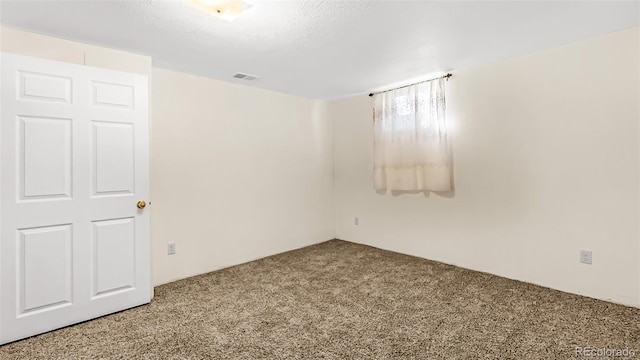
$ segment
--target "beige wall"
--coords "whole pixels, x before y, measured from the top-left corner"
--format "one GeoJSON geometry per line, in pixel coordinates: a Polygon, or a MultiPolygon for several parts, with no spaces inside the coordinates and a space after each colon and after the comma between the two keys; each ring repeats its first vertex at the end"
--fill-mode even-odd
{"type": "Polygon", "coordinates": [[[451,197],[429,194],[378,195],[372,188],[372,152],[371,99],[365,95],[333,103],[335,163],[336,221],[338,238],[440,261],[566,291],[635,306],[640,306],[639,137],[639,41],[637,28],[515,58],[491,65],[456,72],[447,85],[448,120],[451,128],[455,163],[455,195],[451,197]],[[579,249],[593,250],[593,266],[579,264],[579,249]],[[360,226],[354,225],[354,217],[360,217],[360,226]]]}
{"type": "Polygon", "coordinates": [[[150,57],[7,28],[0,28],[0,51],[86,65],[144,74],[150,79],[151,147],[151,201],[152,283],[155,285],[252,260],[334,238],[333,169],[331,120],[327,118],[328,103],[152,68],[150,57]],[[168,242],[176,242],[177,254],[167,256],[168,242]]]}
{"type": "Polygon", "coordinates": [[[62,39],[4,27],[0,27],[0,51],[48,59],[58,61],[129,72],[151,76],[152,61],[151,57],[82,43],[62,39]]]}
{"type": "Polygon", "coordinates": [[[153,237],[154,285],[321,242],[335,237],[334,224],[332,134],[331,122],[328,116],[328,103],[209,79],[161,69],[153,69],[153,92],[154,126],[152,132],[153,149],[151,178],[153,199],[152,226],[153,237]],[[177,255],[166,256],[168,242],[176,242],[177,255]]]}
{"type": "Polygon", "coordinates": [[[625,304],[640,305],[640,197],[639,168],[640,66],[638,29],[624,31],[474,69],[460,71],[446,84],[455,160],[456,194],[449,198],[433,195],[377,195],[371,186],[371,103],[366,96],[330,103],[301,98],[153,68],[149,57],[0,27],[0,47],[2,51],[145,74],[152,78],[152,161],[151,166],[153,283],[158,284],[281,252],[335,237],[367,244],[625,304]],[[579,249],[593,250],[593,266],[578,264],[579,249]],[[166,256],[166,244],[175,240],[178,254],[166,256]],[[360,217],[360,226],[352,225],[354,216],[360,217]],[[334,168],[335,172],[335,219],[334,214],[334,168]]]}

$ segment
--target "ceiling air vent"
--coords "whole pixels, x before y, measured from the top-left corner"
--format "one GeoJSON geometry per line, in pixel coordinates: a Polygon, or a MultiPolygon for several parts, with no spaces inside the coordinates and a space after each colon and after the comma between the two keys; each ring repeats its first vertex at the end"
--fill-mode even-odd
{"type": "Polygon", "coordinates": [[[232,77],[239,79],[243,79],[248,81],[252,81],[258,79],[258,77],[257,76],[243,73],[237,73],[232,77]]]}

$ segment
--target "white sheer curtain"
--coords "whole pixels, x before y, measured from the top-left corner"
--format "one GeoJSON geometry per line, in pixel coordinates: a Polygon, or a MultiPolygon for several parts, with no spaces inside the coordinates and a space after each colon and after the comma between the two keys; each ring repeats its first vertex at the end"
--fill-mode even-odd
{"type": "Polygon", "coordinates": [[[376,190],[441,191],[451,191],[451,155],[445,113],[445,93],[444,80],[442,78],[374,95],[374,186],[376,190]]]}

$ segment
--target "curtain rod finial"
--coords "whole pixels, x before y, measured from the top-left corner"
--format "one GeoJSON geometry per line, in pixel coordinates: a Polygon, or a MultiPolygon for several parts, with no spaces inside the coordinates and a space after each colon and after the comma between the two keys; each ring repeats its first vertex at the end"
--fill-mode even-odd
{"type": "Polygon", "coordinates": [[[369,97],[372,97],[374,94],[375,93],[371,93],[370,92],[369,97]]]}

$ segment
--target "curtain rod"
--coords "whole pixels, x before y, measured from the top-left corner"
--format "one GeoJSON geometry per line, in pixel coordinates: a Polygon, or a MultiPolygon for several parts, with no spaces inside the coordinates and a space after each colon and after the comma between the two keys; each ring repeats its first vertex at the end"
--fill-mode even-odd
{"type": "Polygon", "coordinates": [[[415,85],[422,83],[444,78],[448,80],[451,76],[454,76],[450,73],[446,73],[448,74],[442,76],[431,79],[425,80],[415,83],[403,86],[398,87],[391,89],[373,93],[370,93],[369,96],[372,97],[373,95],[382,93],[399,89],[415,85]]]}

